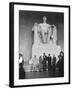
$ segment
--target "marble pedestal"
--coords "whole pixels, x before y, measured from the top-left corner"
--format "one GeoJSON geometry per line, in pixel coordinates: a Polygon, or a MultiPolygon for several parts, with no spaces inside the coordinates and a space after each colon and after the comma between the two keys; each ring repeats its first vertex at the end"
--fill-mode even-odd
{"type": "Polygon", "coordinates": [[[38,56],[36,57],[39,58],[39,56],[43,56],[43,52],[44,53],[48,56],[48,54],[51,54],[51,56],[55,55],[57,58],[61,50],[61,47],[55,44],[49,43],[51,44],[42,44],[38,45],[34,44],[32,48],[32,59],[34,56],[38,56]]]}

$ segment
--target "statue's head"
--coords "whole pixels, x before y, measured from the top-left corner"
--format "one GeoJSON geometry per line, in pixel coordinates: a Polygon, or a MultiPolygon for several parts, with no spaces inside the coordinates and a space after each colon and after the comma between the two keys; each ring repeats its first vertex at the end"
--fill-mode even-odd
{"type": "Polygon", "coordinates": [[[43,22],[46,22],[47,18],[45,15],[43,18],[43,22]]]}

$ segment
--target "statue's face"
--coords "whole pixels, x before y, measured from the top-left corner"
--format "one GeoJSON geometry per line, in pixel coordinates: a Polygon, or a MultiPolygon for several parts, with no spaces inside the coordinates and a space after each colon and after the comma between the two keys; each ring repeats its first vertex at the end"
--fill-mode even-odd
{"type": "Polygon", "coordinates": [[[43,20],[43,22],[46,22],[47,19],[44,15],[43,20]]]}

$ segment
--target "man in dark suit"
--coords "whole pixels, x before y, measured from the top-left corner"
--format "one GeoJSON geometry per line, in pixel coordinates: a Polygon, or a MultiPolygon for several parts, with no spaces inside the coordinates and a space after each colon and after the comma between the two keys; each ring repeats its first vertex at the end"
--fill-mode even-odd
{"type": "Polygon", "coordinates": [[[57,63],[57,67],[59,71],[59,72],[63,77],[64,75],[64,53],[61,51],[58,57],[59,59],[59,61],[57,63]]]}
{"type": "Polygon", "coordinates": [[[21,54],[19,54],[19,79],[25,79],[25,72],[23,66],[24,66],[24,62],[23,55],[21,54]]]}
{"type": "Polygon", "coordinates": [[[43,57],[43,63],[42,61],[43,65],[43,71],[46,71],[46,63],[47,57],[44,52],[43,57]]]}
{"type": "Polygon", "coordinates": [[[49,54],[47,58],[48,64],[48,70],[51,70],[51,55],[49,54]]]}
{"type": "Polygon", "coordinates": [[[57,56],[53,55],[53,59],[52,66],[53,71],[57,70],[56,69],[56,57],[57,56]]]}

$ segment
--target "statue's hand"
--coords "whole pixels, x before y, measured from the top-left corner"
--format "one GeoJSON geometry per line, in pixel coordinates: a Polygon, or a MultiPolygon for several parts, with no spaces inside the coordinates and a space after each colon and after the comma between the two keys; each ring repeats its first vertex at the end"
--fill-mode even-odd
{"type": "Polygon", "coordinates": [[[53,23],[53,27],[56,28],[56,27],[53,23]]]}

